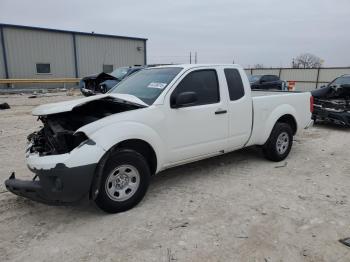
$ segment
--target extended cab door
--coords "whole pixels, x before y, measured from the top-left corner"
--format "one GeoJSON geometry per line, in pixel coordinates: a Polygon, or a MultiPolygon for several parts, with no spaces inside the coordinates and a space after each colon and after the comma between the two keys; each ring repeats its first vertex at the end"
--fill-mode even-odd
{"type": "Polygon", "coordinates": [[[193,69],[180,79],[177,85],[166,95],[166,105],[167,111],[166,124],[167,134],[166,141],[168,148],[168,164],[175,164],[211,155],[217,154],[225,148],[228,136],[228,114],[227,101],[222,96],[222,91],[219,84],[217,70],[209,68],[207,69],[193,69]],[[177,96],[185,92],[194,92],[197,98],[193,103],[176,108],[175,104],[177,96]]]}
{"type": "Polygon", "coordinates": [[[251,93],[248,80],[244,78],[245,84],[240,74],[245,74],[242,69],[230,68],[224,68],[224,76],[227,84],[226,88],[229,94],[228,111],[229,115],[229,137],[226,150],[230,151],[239,148],[243,147],[250,137],[252,125],[253,117],[253,107],[252,102],[251,93]]]}

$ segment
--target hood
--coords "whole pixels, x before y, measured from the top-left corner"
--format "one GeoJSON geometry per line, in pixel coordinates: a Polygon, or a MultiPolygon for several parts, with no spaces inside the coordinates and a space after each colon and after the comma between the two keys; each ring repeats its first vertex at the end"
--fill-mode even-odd
{"type": "Polygon", "coordinates": [[[33,109],[32,114],[35,116],[49,115],[66,112],[72,111],[76,107],[80,106],[89,102],[97,100],[106,98],[110,98],[118,100],[123,103],[127,103],[143,107],[148,107],[148,105],[138,98],[132,95],[124,94],[120,94],[108,93],[110,94],[105,94],[87,97],[70,101],[66,101],[41,105],[33,109]]]}
{"type": "Polygon", "coordinates": [[[87,76],[81,79],[84,81],[87,80],[95,80],[100,78],[104,78],[115,79],[117,78],[112,75],[107,73],[102,72],[102,73],[95,74],[87,76]]]}

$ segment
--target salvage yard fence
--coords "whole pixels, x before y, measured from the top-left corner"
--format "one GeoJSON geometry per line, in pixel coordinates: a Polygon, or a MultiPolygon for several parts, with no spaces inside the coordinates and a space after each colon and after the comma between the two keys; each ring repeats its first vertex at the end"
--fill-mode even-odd
{"type": "Polygon", "coordinates": [[[305,69],[295,68],[261,68],[257,69],[251,68],[245,70],[248,75],[259,75],[268,74],[275,75],[279,76],[282,80],[289,81],[295,81],[295,91],[310,91],[320,87],[327,84],[337,77],[346,74],[350,74],[350,67],[326,67],[324,68],[305,69]]]}
{"type": "MultiPolygon", "coordinates": [[[[282,80],[295,82],[295,91],[309,91],[327,84],[337,77],[346,74],[350,74],[350,67],[325,67],[323,68],[306,69],[294,68],[250,68],[245,70],[248,75],[258,75],[267,74],[278,75],[282,80]]],[[[78,78],[47,78],[45,79],[0,79],[0,92],[6,89],[14,89],[14,87],[24,89],[32,87],[36,87],[40,89],[44,89],[52,87],[72,87],[77,86],[77,83],[81,80],[78,78]]]]}

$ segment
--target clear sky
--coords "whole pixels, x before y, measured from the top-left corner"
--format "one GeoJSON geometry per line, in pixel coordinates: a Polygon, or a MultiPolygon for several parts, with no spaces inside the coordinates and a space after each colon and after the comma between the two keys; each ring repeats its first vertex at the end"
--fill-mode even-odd
{"type": "Polygon", "coordinates": [[[7,23],[70,30],[143,37],[148,38],[148,63],[189,63],[189,51],[198,52],[198,63],[230,63],[234,61],[244,66],[251,66],[258,63],[267,66],[290,66],[292,58],[304,52],[312,53],[324,59],[326,66],[350,66],[350,0],[210,0],[142,0],[108,0],[104,1],[78,0],[0,0],[0,23],[7,23]]]}

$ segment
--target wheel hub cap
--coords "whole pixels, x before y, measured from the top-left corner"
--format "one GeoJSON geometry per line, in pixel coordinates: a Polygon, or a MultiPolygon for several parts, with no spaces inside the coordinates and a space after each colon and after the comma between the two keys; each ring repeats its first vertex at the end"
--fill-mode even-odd
{"type": "Polygon", "coordinates": [[[108,197],[114,201],[124,201],[130,198],[134,195],[138,188],[140,183],[140,176],[138,170],[134,166],[128,165],[121,165],[112,170],[108,176],[105,183],[105,187],[108,197]]]}
{"type": "Polygon", "coordinates": [[[283,132],[278,136],[277,140],[276,145],[277,152],[282,155],[283,154],[286,152],[289,146],[289,138],[288,133],[284,132],[283,132]]]}
{"type": "Polygon", "coordinates": [[[129,183],[129,177],[127,175],[123,174],[119,174],[116,176],[115,183],[115,187],[118,189],[122,189],[126,187],[129,183]]]}

